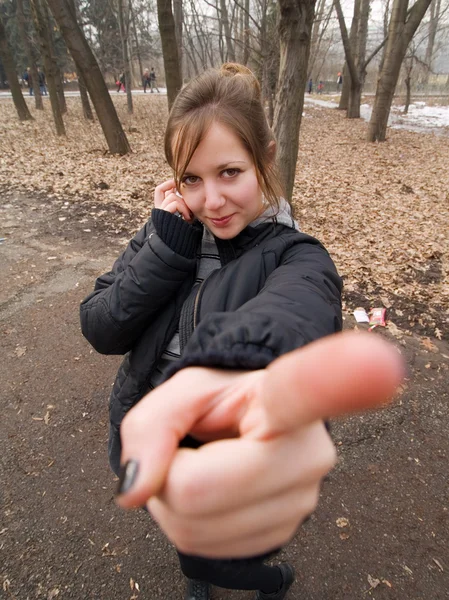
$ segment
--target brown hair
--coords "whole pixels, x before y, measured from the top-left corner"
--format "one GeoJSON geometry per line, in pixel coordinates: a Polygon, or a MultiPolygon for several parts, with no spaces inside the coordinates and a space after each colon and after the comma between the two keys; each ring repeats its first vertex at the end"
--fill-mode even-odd
{"type": "Polygon", "coordinates": [[[212,123],[217,122],[228,127],[238,136],[253,159],[259,185],[266,200],[274,209],[279,210],[279,199],[284,194],[275,158],[274,136],[268,124],[262,103],[259,83],[253,73],[245,66],[234,63],[224,63],[220,69],[211,69],[204,72],[189,82],[179,93],[172,107],[168,120],[165,136],[165,155],[175,174],[175,180],[178,187],[194,153],[212,123]]]}

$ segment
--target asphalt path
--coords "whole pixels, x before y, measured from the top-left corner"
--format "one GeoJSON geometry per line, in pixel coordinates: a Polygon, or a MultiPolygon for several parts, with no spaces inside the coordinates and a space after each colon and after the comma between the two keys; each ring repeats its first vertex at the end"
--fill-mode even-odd
{"type": "MultiPolygon", "coordinates": [[[[64,93],[66,97],[80,97],[80,92],[76,90],[65,90],[64,93]]],[[[12,98],[11,92],[2,90],[0,93],[0,99],[8,99],[12,98]]],[[[144,93],[143,89],[132,89],[132,95],[143,95],[144,93]]],[[[127,95],[123,92],[117,92],[116,89],[110,89],[109,91],[112,96],[117,95],[127,95]]],[[[159,90],[159,95],[166,95],[167,93],[166,88],[160,87],[159,90]]],[[[30,96],[26,87],[23,91],[24,98],[29,98],[30,96]]],[[[47,96],[43,96],[44,101],[49,98],[48,94],[47,96]]],[[[154,92],[155,95],[158,95],[158,92],[154,92]]],[[[146,94],[151,94],[151,92],[146,92],[146,94]]]]}

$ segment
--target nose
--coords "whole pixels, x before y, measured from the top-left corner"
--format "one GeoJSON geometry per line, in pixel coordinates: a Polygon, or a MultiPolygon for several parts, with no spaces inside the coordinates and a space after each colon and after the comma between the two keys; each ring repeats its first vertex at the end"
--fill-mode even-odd
{"type": "Polygon", "coordinates": [[[225,198],[222,193],[219,185],[214,181],[204,181],[204,192],[205,196],[204,200],[206,209],[213,211],[220,209],[226,202],[225,198]]]}

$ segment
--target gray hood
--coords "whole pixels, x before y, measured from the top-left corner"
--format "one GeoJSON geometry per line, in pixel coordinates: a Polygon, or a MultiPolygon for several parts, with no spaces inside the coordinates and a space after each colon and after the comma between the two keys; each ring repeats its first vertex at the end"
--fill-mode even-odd
{"type": "Polygon", "coordinates": [[[289,203],[283,198],[281,198],[278,212],[277,210],[269,205],[262,215],[250,223],[250,226],[254,227],[268,221],[272,221],[289,227],[298,231],[300,231],[299,225],[296,220],[293,219],[289,203]]]}

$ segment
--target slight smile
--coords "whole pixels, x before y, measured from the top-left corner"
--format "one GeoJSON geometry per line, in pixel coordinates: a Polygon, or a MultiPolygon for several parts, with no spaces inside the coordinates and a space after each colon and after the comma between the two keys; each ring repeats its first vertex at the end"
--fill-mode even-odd
{"type": "Polygon", "coordinates": [[[234,213],[232,214],[224,217],[218,218],[209,218],[210,222],[216,227],[224,227],[229,224],[230,221],[234,215],[234,213]]]}

